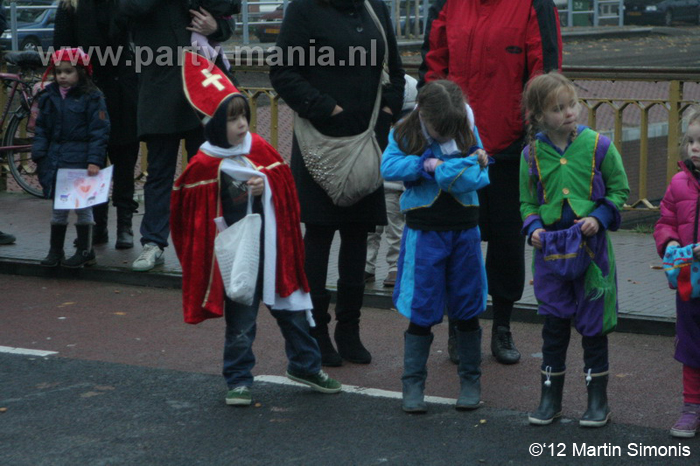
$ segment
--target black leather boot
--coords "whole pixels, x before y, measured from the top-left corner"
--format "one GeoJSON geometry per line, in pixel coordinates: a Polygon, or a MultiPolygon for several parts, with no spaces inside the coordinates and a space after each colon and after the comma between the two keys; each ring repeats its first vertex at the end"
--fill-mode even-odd
{"type": "Polygon", "coordinates": [[[133,211],[127,208],[117,207],[117,238],[115,246],[116,249],[130,249],[134,247],[132,225],[133,211]]]}
{"type": "Polygon", "coordinates": [[[428,410],[424,400],[424,391],[427,374],[427,362],[429,355],[430,349],[434,336],[432,333],[428,335],[415,335],[404,332],[404,371],[402,377],[402,410],[408,413],[424,413],[428,410]]]}
{"type": "Polygon", "coordinates": [[[75,254],[68,259],[62,261],[62,266],[69,268],[80,268],[84,266],[91,266],[96,264],[96,257],[92,245],[92,224],[84,224],[82,225],[76,225],[77,237],[77,248],[75,254]]]}
{"type": "Polygon", "coordinates": [[[536,411],[530,414],[528,418],[529,422],[534,425],[548,425],[552,423],[554,419],[561,416],[562,410],[562,403],[563,389],[565,378],[565,372],[553,373],[550,371],[541,371],[541,397],[540,404],[536,411]]]}
{"type": "Polygon", "coordinates": [[[330,303],[331,296],[327,289],[324,293],[318,294],[311,294],[313,308],[312,313],[316,326],[309,329],[310,333],[316,340],[319,346],[321,353],[323,366],[332,367],[337,367],[342,365],[342,359],[334,347],[329,335],[328,327],[331,317],[328,311],[330,303]]]}
{"type": "Polygon", "coordinates": [[[109,239],[108,230],[108,221],[109,201],[104,203],[93,206],[93,216],[95,223],[92,232],[92,245],[100,245],[108,243],[109,239]]]}
{"type": "Polygon", "coordinates": [[[590,371],[586,377],[588,396],[588,404],[587,409],[580,420],[579,425],[585,427],[601,427],[606,425],[610,417],[610,411],[607,400],[608,372],[597,374],[591,374],[590,371]]]}
{"type": "Polygon", "coordinates": [[[41,266],[48,267],[58,267],[65,256],[64,253],[64,242],[67,229],[67,225],[62,225],[52,224],[51,227],[50,246],[50,250],[47,256],[40,262],[41,266]]]}
{"type": "Polygon", "coordinates": [[[515,345],[509,327],[499,326],[492,331],[491,350],[493,355],[500,364],[514,364],[518,362],[521,356],[515,345]]]}
{"type": "Polygon", "coordinates": [[[364,283],[357,285],[346,284],[338,281],[336,309],[336,316],[337,322],[334,335],[338,350],[338,352],[342,358],[348,361],[359,364],[369,364],[371,361],[371,355],[361,342],[359,332],[359,326],[362,304],[364,296],[364,283]]]}

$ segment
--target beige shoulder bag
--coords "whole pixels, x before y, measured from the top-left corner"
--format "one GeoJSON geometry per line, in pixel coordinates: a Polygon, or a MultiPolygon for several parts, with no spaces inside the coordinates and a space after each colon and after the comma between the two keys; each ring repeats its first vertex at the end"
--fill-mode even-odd
{"type": "MultiPolygon", "coordinates": [[[[330,137],[322,134],[307,120],[295,113],[294,122],[294,132],[306,166],[312,177],[330,197],[334,204],[343,207],[351,206],[378,189],[382,184],[380,169],[382,153],[375,136],[374,130],[381,104],[383,77],[380,81],[374,106],[368,129],[360,134],[344,137],[330,137]]],[[[385,68],[388,45],[385,33],[369,2],[365,0],[365,6],[381,32],[385,45],[385,58],[383,62],[385,68]]]]}

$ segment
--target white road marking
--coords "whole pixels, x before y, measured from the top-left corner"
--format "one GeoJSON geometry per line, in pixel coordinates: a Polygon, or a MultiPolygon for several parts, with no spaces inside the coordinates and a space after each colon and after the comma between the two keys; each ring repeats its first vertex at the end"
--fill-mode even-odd
{"type": "MultiPolygon", "coordinates": [[[[402,399],[402,393],[393,391],[361,387],[344,384],[342,386],[342,392],[349,393],[354,393],[376,397],[396,399],[402,399]]],[[[257,381],[287,385],[307,387],[306,385],[293,381],[283,376],[261,375],[254,378],[257,381]]],[[[438,404],[453,405],[456,403],[456,399],[432,396],[425,396],[425,402],[438,404]]]]}
{"type": "Polygon", "coordinates": [[[17,348],[2,346],[0,346],[0,353],[18,354],[25,355],[38,356],[43,357],[58,354],[58,352],[52,351],[35,350],[33,349],[17,348]]]}

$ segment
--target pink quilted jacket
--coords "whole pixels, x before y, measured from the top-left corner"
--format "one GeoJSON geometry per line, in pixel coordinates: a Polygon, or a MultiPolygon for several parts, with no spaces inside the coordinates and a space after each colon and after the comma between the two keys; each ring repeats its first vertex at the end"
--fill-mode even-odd
{"type": "MultiPolygon", "coordinates": [[[[661,216],[655,226],[654,236],[658,254],[663,257],[667,243],[673,240],[677,241],[683,246],[693,243],[698,242],[698,238],[694,238],[695,226],[698,221],[697,215],[700,199],[700,184],[692,173],[683,162],[678,162],[681,169],[672,179],[660,206],[661,216]]],[[[698,235],[700,237],[700,228],[698,235]]]]}

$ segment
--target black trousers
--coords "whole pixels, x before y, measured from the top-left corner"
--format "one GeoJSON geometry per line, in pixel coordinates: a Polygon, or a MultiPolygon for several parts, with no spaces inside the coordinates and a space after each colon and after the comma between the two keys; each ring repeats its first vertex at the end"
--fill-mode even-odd
{"type": "Polygon", "coordinates": [[[485,267],[487,274],[489,293],[492,297],[494,318],[493,327],[502,326],[509,326],[513,303],[521,298],[524,289],[525,273],[524,255],[525,239],[520,231],[522,227],[519,198],[519,156],[513,158],[511,154],[502,154],[489,169],[490,185],[478,191],[480,206],[479,224],[483,240],[488,242],[485,267]]]}
{"type": "MultiPolygon", "coordinates": [[[[563,319],[551,316],[546,316],[542,331],[543,345],[542,350],[543,356],[542,371],[546,370],[548,365],[554,373],[566,371],[566,355],[570,340],[571,332],[571,319],[563,319]]],[[[609,368],[608,355],[608,339],[606,335],[592,337],[582,337],[582,345],[584,353],[584,373],[590,369],[593,374],[605,373],[609,368]]]]}
{"type": "Polygon", "coordinates": [[[134,199],[134,173],[139,151],[139,141],[125,144],[115,144],[111,143],[108,145],[107,154],[113,167],[113,182],[112,201],[113,205],[119,209],[126,209],[135,212],[138,207],[138,203],[134,199]]]}

